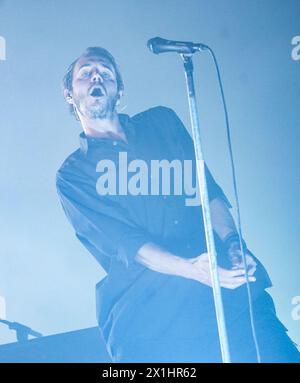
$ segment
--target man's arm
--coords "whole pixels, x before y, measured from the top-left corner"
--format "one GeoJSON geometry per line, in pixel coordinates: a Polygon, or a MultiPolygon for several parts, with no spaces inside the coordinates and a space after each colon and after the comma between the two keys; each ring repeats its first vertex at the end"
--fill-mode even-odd
{"type": "Polygon", "coordinates": [[[224,199],[216,198],[210,201],[211,220],[213,229],[217,234],[222,241],[231,234],[232,234],[237,232],[234,220],[227,206],[223,200],[224,199]]]}
{"type": "MultiPolygon", "coordinates": [[[[211,286],[211,282],[208,255],[205,253],[195,258],[188,259],[177,256],[165,250],[153,243],[146,243],[139,249],[135,260],[147,267],[158,272],[174,275],[196,280],[204,284],[211,286]]],[[[210,202],[212,226],[214,230],[222,240],[232,233],[236,232],[235,224],[231,214],[224,201],[217,198],[210,202]]],[[[231,271],[219,267],[219,277],[221,286],[233,289],[238,287],[246,282],[245,271],[242,267],[231,271]]],[[[254,283],[255,279],[253,275],[255,271],[255,262],[247,255],[247,262],[249,266],[249,280],[254,283]]]]}

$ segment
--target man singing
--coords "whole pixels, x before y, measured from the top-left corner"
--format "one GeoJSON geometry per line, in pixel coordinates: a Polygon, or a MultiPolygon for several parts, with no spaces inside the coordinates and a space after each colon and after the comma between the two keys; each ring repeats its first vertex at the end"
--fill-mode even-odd
{"type": "MultiPolygon", "coordinates": [[[[88,49],[71,64],[64,78],[64,96],[72,112],[81,125],[80,148],[67,158],[57,173],[57,188],[65,214],[75,230],[76,236],[95,257],[108,275],[98,283],[96,290],[98,322],[112,360],[116,362],[221,362],[221,356],[201,208],[197,200],[197,188],[188,187],[189,181],[195,186],[195,159],[192,139],[174,111],[165,107],[155,107],[131,117],[116,111],[124,89],[122,77],[113,56],[104,48],[94,47],[88,49]]],[[[219,272],[232,362],[257,362],[257,353],[250,321],[245,272],[241,260],[241,251],[235,225],[229,210],[231,205],[207,168],[206,172],[212,222],[218,252],[219,272]]],[[[299,361],[299,353],[276,316],[272,298],[265,290],[271,283],[267,273],[262,265],[247,248],[244,242],[250,287],[252,294],[255,331],[262,362],[288,362],[299,361]]]]}

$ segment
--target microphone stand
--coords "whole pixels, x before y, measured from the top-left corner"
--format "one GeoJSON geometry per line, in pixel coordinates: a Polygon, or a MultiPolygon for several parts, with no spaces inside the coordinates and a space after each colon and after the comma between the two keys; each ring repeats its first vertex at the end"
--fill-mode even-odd
{"type": "Polygon", "coordinates": [[[10,330],[15,330],[16,332],[17,341],[19,342],[23,342],[28,340],[29,335],[33,336],[38,338],[43,336],[42,334],[38,332],[33,330],[29,327],[17,322],[12,322],[2,319],[0,319],[0,323],[2,323],[8,326],[10,330]]]}
{"type": "Polygon", "coordinates": [[[205,172],[205,164],[201,145],[199,120],[196,99],[193,75],[193,70],[192,53],[188,54],[181,54],[184,64],[189,106],[190,117],[191,121],[193,139],[196,161],[197,176],[199,183],[200,193],[204,223],[207,248],[208,253],[213,292],[218,329],[220,345],[223,363],[230,363],[230,356],[223,305],[220,284],[218,274],[218,270],[215,245],[211,220],[207,186],[205,172]]]}

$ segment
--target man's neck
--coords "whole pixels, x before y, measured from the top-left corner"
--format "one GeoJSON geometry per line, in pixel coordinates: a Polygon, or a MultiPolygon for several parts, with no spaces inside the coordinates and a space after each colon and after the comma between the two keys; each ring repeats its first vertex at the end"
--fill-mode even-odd
{"type": "Polygon", "coordinates": [[[117,113],[108,118],[98,119],[88,119],[84,117],[81,118],[81,124],[85,134],[90,137],[99,138],[103,138],[118,139],[127,142],[125,134],[123,130],[117,113]]]}

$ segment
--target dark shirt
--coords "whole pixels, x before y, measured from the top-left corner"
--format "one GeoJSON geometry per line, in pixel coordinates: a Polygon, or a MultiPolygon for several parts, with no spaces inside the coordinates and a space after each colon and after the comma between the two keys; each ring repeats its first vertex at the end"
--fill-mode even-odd
{"type": "MultiPolygon", "coordinates": [[[[142,339],[156,339],[172,337],[180,331],[183,338],[202,336],[205,324],[214,321],[214,313],[211,288],[186,278],[159,273],[146,268],[134,259],[139,248],[147,242],[153,242],[178,256],[185,257],[195,257],[206,251],[201,206],[186,206],[187,195],[174,195],[174,183],[171,176],[171,195],[119,195],[100,195],[97,191],[97,182],[102,174],[97,167],[100,160],[112,160],[119,171],[119,152],[127,152],[127,162],[140,158],[147,163],[149,170],[151,160],[192,160],[195,186],[195,160],[192,139],[176,114],[170,109],[163,107],[156,107],[131,117],[123,114],[119,115],[128,143],[105,138],[92,138],[80,133],[80,148],[67,158],[57,173],[57,188],[63,208],[79,239],[94,256],[108,274],[97,286],[98,321],[105,340],[111,345],[120,340],[129,339],[133,336],[142,339]]],[[[206,167],[209,199],[220,198],[230,207],[228,200],[206,167]]],[[[117,171],[117,190],[119,190],[119,180],[117,171]]],[[[149,171],[148,177],[149,185],[151,180],[149,171]]]]}

